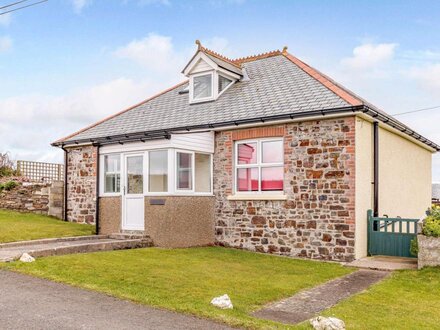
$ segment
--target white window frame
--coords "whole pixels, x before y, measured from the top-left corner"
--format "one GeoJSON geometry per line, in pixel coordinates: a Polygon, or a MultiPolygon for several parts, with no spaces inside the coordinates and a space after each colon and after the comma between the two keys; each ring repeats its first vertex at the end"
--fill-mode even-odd
{"type": "Polygon", "coordinates": [[[152,196],[169,195],[172,188],[170,184],[170,161],[172,161],[170,155],[169,149],[165,148],[161,148],[159,149],[152,149],[145,152],[145,156],[146,162],[144,167],[145,169],[145,178],[147,178],[143,181],[146,182],[145,192],[145,196],[152,196]],[[165,192],[151,192],[149,188],[149,184],[150,164],[150,152],[156,152],[159,151],[163,151],[167,152],[167,191],[165,192]]]}
{"type": "Polygon", "coordinates": [[[217,78],[216,76],[217,83],[217,87],[216,85],[217,91],[216,89],[217,95],[217,99],[220,96],[233,85],[235,81],[234,80],[233,78],[228,76],[224,74],[217,73],[217,78]],[[218,90],[218,85],[219,87],[218,81],[220,77],[220,76],[229,80],[231,80],[231,81],[225,88],[225,89],[220,92],[218,90]]]}
{"type": "Polygon", "coordinates": [[[174,156],[174,187],[176,195],[190,195],[209,196],[213,196],[213,154],[205,152],[193,151],[182,149],[175,149],[174,156]],[[195,154],[202,154],[210,156],[210,192],[195,192],[195,154]],[[177,172],[178,164],[178,160],[177,153],[187,153],[192,155],[192,190],[186,189],[178,189],[178,177],[177,172]]]}
{"type": "Polygon", "coordinates": [[[195,188],[194,184],[195,180],[195,152],[191,151],[181,150],[176,150],[175,153],[175,170],[174,168],[175,176],[175,191],[179,193],[193,193],[195,192],[195,188]],[[179,189],[178,184],[178,155],[179,153],[190,154],[191,156],[191,189],[179,189]]]}
{"type": "MultiPolygon", "coordinates": [[[[123,164],[123,157],[121,153],[117,152],[113,153],[107,153],[103,155],[100,155],[100,164],[99,168],[100,174],[100,182],[99,186],[100,192],[99,196],[112,197],[121,196],[123,187],[123,179],[122,175],[124,167],[123,164]],[[105,157],[108,156],[112,156],[115,155],[119,155],[120,169],[119,173],[120,177],[120,183],[119,192],[105,192],[105,157]]],[[[109,172],[112,173],[117,173],[115,172],[109,172]]]]}
{"type": "Polygon", "coordinates": [[[284,180],[284,139],[279,137],[277,138],[262,138],[246,140],[239,140],[235,141],[234,150],[233,167],[234,169],[234,194],[237,195],[279,195],[284,194],[285,185],[284,180]],[[262,168],[269,168],[272,167],[283,167],[283,190],[269,191],[262,191],[261,186],[262,168]],[[237,171],[242,168],[258,168],[258,191],[238,191],[238,178],[237,171]],[[270,142],[272,141],[281,141],[283,145],[283,158],[282,162],[268,163],[262,163],[262,142],[270,142]],[[249,144],[252,143],[257,143],[257,159],[256,163],[252,164],[238,164],[238,146],[241,144],[249,144]]]}
{"type": "Polygon", "coordinates": [[[143,155],[144,162],[143,166],[144,170],[144,196],[213,196],[213,154],[208,152],[199,151],[177,148],[155,148],[145,150],[121,152],[106,152],[99,155],[100,159],[99,178],[100,182],[99,187],[99,197],[118,197],[123,196],[123,188],[126,183],[125,180],[125,169],[124,158],[128,155],[143,155]],[[168,192],[149,192],[149,151],[168,151],[168,192]],[[116,193],[104,193],[105,186],[104,157],[108,155],[115,155],[116,153],[120,158],[120,192],[116,193]],[[195,154],[204,154],[210,156],[210,178],[211,182],[210,187],[210,192],[195,192],[195,154]],[[188,153],[192,155],[192,190],[187,190],[177,189],[177,152],[188,153]]]}
{"type": "Polygon", "coordinates": [[[193,74],[190,79],[190,87],[189,92],[190,102],[192,103],[196,103],[210,101],[215,99],[216,97],[216,93],[215,89],[217,85],[215,77],[214,71],[204,71],[204,72],[193,74]],[[202,98],[195,99],[194,96],[194,78],[202,76],[207,76],[210,75],[211,77],[211,96],[202,98]]]}

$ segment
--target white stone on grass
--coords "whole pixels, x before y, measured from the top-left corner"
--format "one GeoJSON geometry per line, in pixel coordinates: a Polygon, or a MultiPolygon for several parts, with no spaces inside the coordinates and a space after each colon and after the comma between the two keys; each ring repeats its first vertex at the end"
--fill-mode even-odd
{"type": "Polygon", "coordinates": [[[229,296],[226,294],[223,295],[218,297],[216,297],[211,300],[211,304],[219,308],[224,309],[233,309],[233,306],[229,296]]]}
{"type": "Polygon", "coordinates": [[[19,260],[22,262],[31,263],[29,262],[34,262],[35,260],[36,259],[32,257],[32,256],[27,253],[23,253],[19,260]]]}
{"type": "Polygon", "coordinates": [[[341,320],[333,317],[325,317],[319,316],[312,319],[310,319],[310,323],[313,327],[316,330],[345,330],[345,325],[344,321],[341,320]]]}

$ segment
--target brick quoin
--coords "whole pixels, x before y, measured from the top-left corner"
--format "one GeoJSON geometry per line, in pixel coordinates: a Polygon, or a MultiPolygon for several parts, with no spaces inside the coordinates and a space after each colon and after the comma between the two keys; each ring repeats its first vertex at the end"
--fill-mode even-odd
{"type": "Polygon", "coordinates": [[[355,205],[355,116],[345,118],[302,122],[240,130],[217,132],[215,138],[214,171],[214,192],[216,197],[215,226],[217,244],[261,252],[326,260],[349,261],[354,259],[355,205]],[[284,201],[233,201],[226,198],[233,193],[233,153],[234,141],[245,139],[282,136],[284,140],[284,189],[288,199],[284,201]]]}

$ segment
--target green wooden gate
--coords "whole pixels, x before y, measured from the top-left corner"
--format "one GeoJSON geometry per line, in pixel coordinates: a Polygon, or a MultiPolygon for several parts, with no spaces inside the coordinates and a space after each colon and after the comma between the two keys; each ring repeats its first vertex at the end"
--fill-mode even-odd
{"type": "Polygon", "coordinates": [[[372,210],[368,210],[368,255],[381,255],[405,257],[414,257],[410,252],[410,248],[411,240],[417,236],[417,225],[418,219],[389,218],[385,217],[373,217],[373,213],[372,210]]]}

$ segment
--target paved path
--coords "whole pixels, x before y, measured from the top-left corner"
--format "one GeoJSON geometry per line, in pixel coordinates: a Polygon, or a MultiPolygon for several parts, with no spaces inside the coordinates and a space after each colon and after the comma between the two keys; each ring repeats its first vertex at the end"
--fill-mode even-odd
{"type": "Polygon", "coordinates": [[[168,311],[156,309],[139,305],[94,292],[7,271],[0,271],[0,329],[42,329],[46,330],[57,329],[129,329],[133,330],[140,329],[231,329],[226,326],[205,320],[168,311]]]}
{"type": "Polygon", "coordinates": [[[267,319],[289,324],[296,324],[311,318],[322,311],[331,307],[338,303],[338,302],[366,289],[373,284],[379,282],[389,274],[389,272],[369,270],[359,270],[355,272],[320,285],[309,290],[300,292],[292,297],[283,300],[269,305],[253,314],[257,317],[267,319]]]}
{"type": "Polygon", "coordinates": [[[149,241],[141,238],[133,239],[116,239],[103,235],[94,235],[92,236],[85,236],[61,238],[35,240],[33,241],[25,241],[0,244],[0,262],[6,262],[18,259],[25,252],[35,257],[41,257],[77,253],[94,252],[99,251],[114,250],[132,248],[146,247],[151,245],[149,241]]]}

